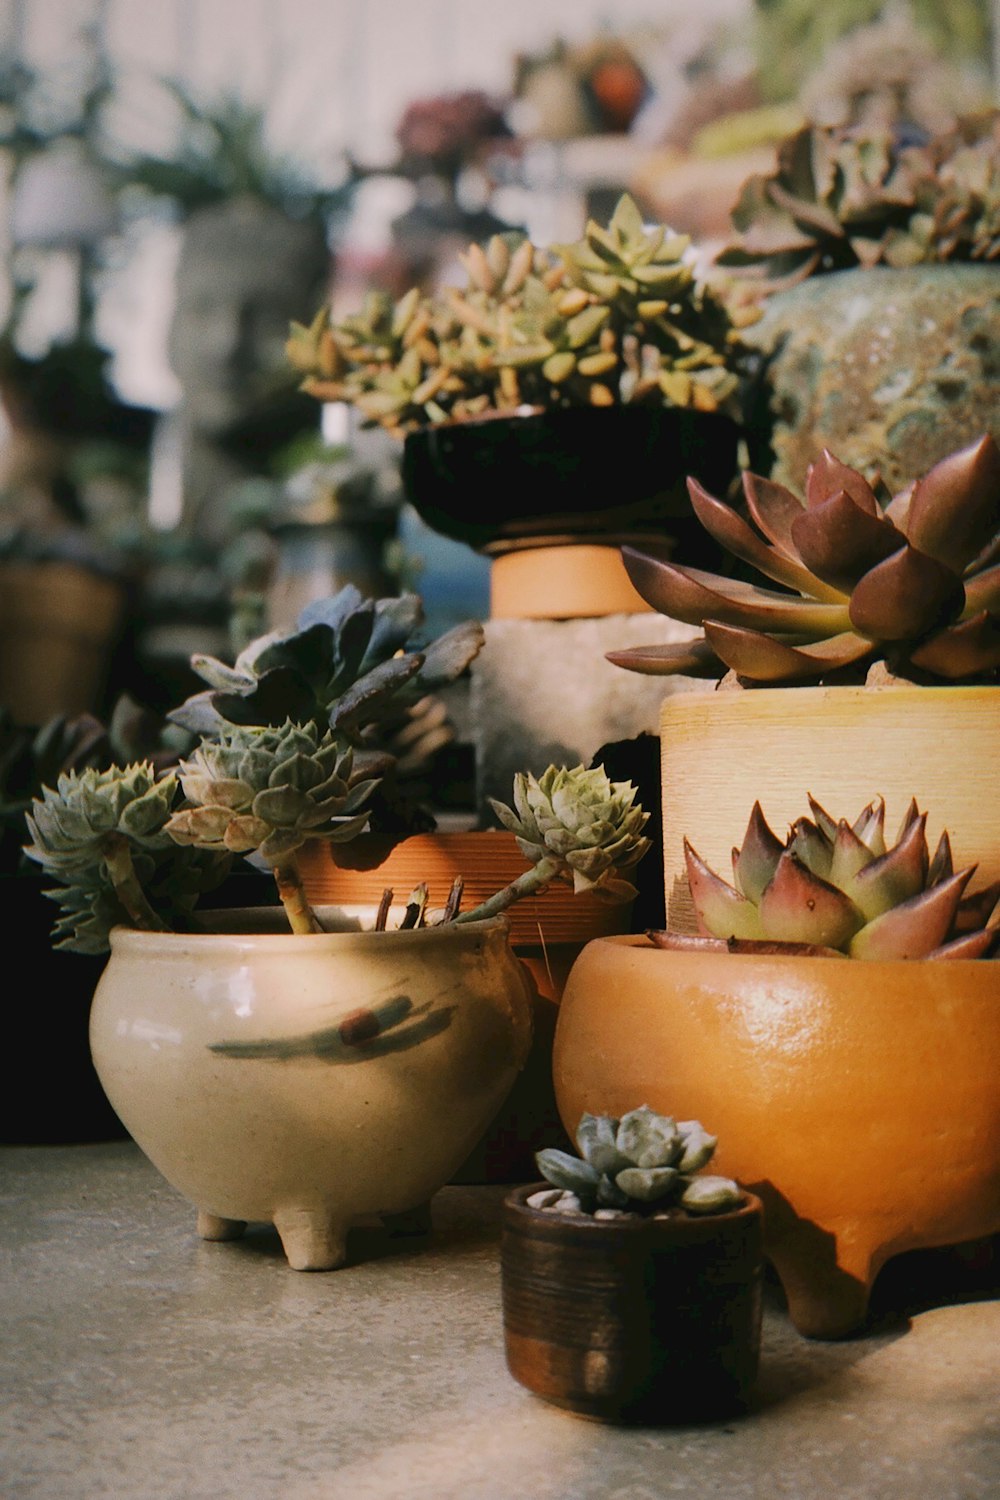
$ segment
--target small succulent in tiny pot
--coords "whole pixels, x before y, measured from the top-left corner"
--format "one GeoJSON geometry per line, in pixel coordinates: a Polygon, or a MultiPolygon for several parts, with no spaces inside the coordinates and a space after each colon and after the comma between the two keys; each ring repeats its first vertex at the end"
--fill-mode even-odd
{"type": "Polygon", "coordinates": [[[745,1407],[759,1363],[762,1265],[761,1201],[729,1179],[703,1174],[717,1143],[698,1121],[678,1122],[643,1105],[618,1118],[583,1113],[575,1132],[580,1158],[553,1149],[538,1153],[537,1162],[549,1186],[531,1185],[509,1194],[504,1206],[502,1260],[505,1343],[508,1366],[515,1379],[539,1396],[579,1413],[612,1421],[666,1423],[720,1416],[745,1407]]]}

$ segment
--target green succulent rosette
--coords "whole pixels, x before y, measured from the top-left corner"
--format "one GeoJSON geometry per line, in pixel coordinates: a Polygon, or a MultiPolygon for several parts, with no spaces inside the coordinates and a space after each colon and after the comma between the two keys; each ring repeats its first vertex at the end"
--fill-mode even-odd
{"type": "Polygon", "coordinates": [[[351,783],[353,749],[331,733],[321,733],[315,725],[287,722],[279,728],[230,728],[218,740],[205,743],[179,766],[178,777],[188,805],[173,813],[166,825],[166,834],[178,843],[253,857],[270,866],[287,865],[306,841],[346,842],[365,829],[369,815],[365,805],[377,785],[373,779],[351,783]]]}
{"type": "Polygon", "coordinates": [[[202,893],[219,884],[229,863],[211,851],[189,850],[181,857],[166,829],[178,799],[178,779],[173,773],[158,778],[150,762],[140,762],[127,766],[60,774],[55,788],[45,787],[25,818],[32,840],[24,852],[59,883],[49,894],[61,907],[54,931],[56,946],[86,953],[106,952],[111,928],[119,923],[157,931],[169,928],[191,911],[202,893]]]}
{"type": "Polygon", "coordinates": [[[637,864],[651,844],[641,833],[649,817],[635,802],[636,790],[629,782],[612,783],[602,766],[586,770],[582,765],[569,769],[551,766],[537,780],[531,773],[518,773],[513,784],[514,809],[491,798],[491,804],[502,825],[514,834],[522,854],[535,865],[555,866],[550,874],[572,882],[575,892],[590,891],[611,901],[631,900],[636,894],[636,887],[621,873],[637,864]]]}
{"type": "Polygon", "coordinates": [[[967,895],[974,868],[955,871],[947,832],[943,833],[931,858],[926,837],[926,815],[911,801],[895,844],[888,846],[884,834],[884,803],[878,798],[867,806],[853,823],[834,819],[811,797],[812,818],[797,818],[784,844],[772,831],[756,803],[741,847],[733,852],[733,885],[719,877],[685,840],[688,879],[701,936],[669,933],[649,934],[661,946],[672,948],[713,948],[741,952],[796,953],[872,960],[989,958],[995,953],[1000,935],[1000,881],[967,895]]]}
{"type": "Polygon", "coordinates": [[[709,1214],[728,1211],[738,1205],[743,1196],[737,1184],[729,1178],[696,1175],[711,1161],[718,1141],[697,1120],[679,1122],[642,1105],[619,1118],[583,1113],[577,1126],[576,1141],[580,1157],[551,1147],[536,1154],[536,1162],[544,1178],[565,1195],[548,1206],[558,1210],[592,1213],[597,1209],[652,1213],[679,1206],[692,1214],[709,1214]]]}

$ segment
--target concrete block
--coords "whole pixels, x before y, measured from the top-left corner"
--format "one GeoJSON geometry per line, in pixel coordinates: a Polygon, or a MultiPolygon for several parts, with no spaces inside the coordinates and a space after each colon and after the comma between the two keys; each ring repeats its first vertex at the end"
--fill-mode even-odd
{"type": "Polygon", "coordinates": [[[487,796],[509,802],[514,773],[523,769],[539,774],[549,764],[587,764],[603,744],[647,732],[658,734],[658,712],[663,698],[672,692],[711,691],[715,683],[677,677],[650,677],[615,666],[605,660],[605,652],[630,646],[684,641],[698,634],[697,629],[651,612],[559,621],[508,619],[486,623],[486,644],[471,668],[472,737],[476,752],[478,804],[482,815],[489,813],[487,796]]]}

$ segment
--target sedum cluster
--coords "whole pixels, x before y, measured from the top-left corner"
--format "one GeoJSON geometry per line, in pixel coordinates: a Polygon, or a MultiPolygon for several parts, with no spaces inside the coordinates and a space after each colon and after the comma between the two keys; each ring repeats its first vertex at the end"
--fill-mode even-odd
{"type": "Polygon", "coordinates": [[[649,935],[658,946],[744,952],[793,953],[875,960],[904,959],[975,959],[993,956],[1000,938],[1000,882],[971,895],[965,893],[975,867],[956,872],[946,831],[931,858],[926,838],[926,815],[911,801],[895,844],[887,848],[884,832],[884,805],[880,798],[867,806],[853,823],[834,819],[811,797],[812,818],[797,818],[783,844],[770,829],[757,802],[741,848],[733,850],[733,886],[717,876],[685,840],[688,881],[702,937],[660,932],[649,935]]]}
{"type": "Polygon", "coordinates": [[[324,308],[309,325],[294,324],[287,348],[290,362],[303,375],[303,389],[320,399],[353,403],[367,421],[401,435],[418,427],[527,408],[645,403],[714,411],[732,406],[736,396],[734,333],[725,304],[696,278],[688,259],[689,240],[660,226],[647,230],[635,202],[625,194],[606,227],[590,220],[580,241],[541,249],[517,234],[493,237],[485,248],[472,244],[463,258],[468,285],[428,297],[414,287],[395,304],[385,294],[371,293],[360,312],[334,325],[324,308]]]}
{"type": "Polygon", "coordinates": [[[618,1118],[583,1113],[577,1128],[576,1141],[580,1158],[550,1147],[535,1154],[539,1170],[556,1191],[532,1194],[529,1205],[551,1212],[592,1214],[601,1218],[617,1218],[623,1213],[659,1214],[672,1209],[698,1215],[729,1211],[740,1203],[743,1195],[735,1182],[725,1177],[696,1175],[711,1161],[718,1139],[707,1133],[698,1121],[678,1122],[643,1105],[618,1118]]]}
{"type": "Polygon", "coordinates": [[[731,214],[737,240],[717,257],[722,266],[759,273],[769,291],[794,284],[813,274],[859,266],[901,267],[948,261],[993,262],[1000,258],[1000,110],[994,109],[960,119],[952,128],[923,144],[904,144],[889,130],[809,125],[780,143],[775,171],[748,177],[731,214]]]}
{"type": "Polygon", "coordinates": [[[872,663],[885,661],[893,673],[919,680],[994,681],[1000,666],[1000,450],[989,435],[945,458],[893,498],[826,451],[808,471],[804,501],[778,482],[747,473],[742,478],[751,523],[689,479],[692,505],[703,527],[733,556],[781,586],[781,591],[675,564],[626,548],[623,553],[631,579],[644,598],[663,614],[702,627],[703,636],[685,644],[643,647],[610,653],[612,662],[645,673],[720,676],[730,668],[746,686],[799,682],[862,680],[872,663]]]}

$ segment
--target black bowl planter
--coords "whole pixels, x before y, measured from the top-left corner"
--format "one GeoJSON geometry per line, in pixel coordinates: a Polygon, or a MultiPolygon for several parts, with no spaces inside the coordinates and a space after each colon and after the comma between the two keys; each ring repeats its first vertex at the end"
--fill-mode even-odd
{"type": "Polygon", "coordinates": [[[672,543],[672,555],[693,563],[717,556],[714,545],[694,518],[687,495],[686,477],[693,474],[712,493],[723,493],[737,470],[738,425],[725,415],[680,408],[618,406],[606,408],[574,407],[442,424],[412,432],[405,439],[402,472],[406,496],[429,527],[492,555],[543,543],[592,542],[616,545],[625,541],[672,543]]]}
{"type": "Polygon", "coordinates": [[[737,1209],[712,1215],[597,1219],[589,1215],[553,1213],[529,1206],[526,1199],[549,1184],[539,1183],[511,1192],[504,1201],[501,1261],[505,1348],[510,1374],[538,1396],[580,1414],[608,1421],[656,1425],[721,1418],[744,1410],[757,1374],[761,1336],[762,1213],[760,1200],[748,1192],[737,1209]]]}

